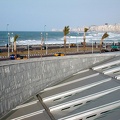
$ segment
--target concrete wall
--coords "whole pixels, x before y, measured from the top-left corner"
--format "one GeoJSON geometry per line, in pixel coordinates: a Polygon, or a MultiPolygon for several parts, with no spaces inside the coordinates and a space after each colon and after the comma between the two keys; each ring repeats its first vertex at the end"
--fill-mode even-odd
{"type": "Polygon", "coordinates": [[[113,57],[113,55],[101,54],[95,55],[83,55],[71,56],[59,57],[39,58],[32,59],[26,60],[15,60],[0,62],[0,117],[2,116],[15,107],[21,103],[22,103],[28,99],[32,96],[36,94],[40,91],[47,87],[52,85],[61,81],[66,77],[70,76],[72,74],[85,68],[87,68],[93,64],[102,61],[111,57],[113,57]]]}

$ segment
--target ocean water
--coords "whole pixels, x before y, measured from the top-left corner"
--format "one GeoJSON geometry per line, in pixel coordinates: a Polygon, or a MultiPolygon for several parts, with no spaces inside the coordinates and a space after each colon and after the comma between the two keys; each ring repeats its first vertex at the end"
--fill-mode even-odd
{"type": "MultiPolygon", "coordinates": [[[[4,46],[8,44],[8,39],[9,41],[9,43],[12,44],[12,40],[13,40],[12,38],[16,35],[18,35],[19,36],[16,43],[18,44],[16,45],[36,45],[41,44],[41,38],[45,38],[43,39],[45,44],[62,44],[64,43],[63,39],[64,41],[64,36],[63,32],[30,32],[24,31],[26,32],[22,31],[18,32],[19,31],[10,31],[9,34],[9,38],[8,36],[8,32],[6,31],[0,31],[0,46],[4,46]]],[[[87,32],[86,35],[86,43],[93,43],[91,42],[95,43],[95,42],[99,44],[103,34],[105,33],[102,32],[87,32]]],[[[69,32],[71,33],[67,35],[67,43],[74,43],[81,44],[79,43],[83,42],[83,32],[78,33],[76,32],[69,32]]],[[[108,32],[109,36],[108,38],[104,39],[104,42],[109,43],[114,43],[112,42],[116,43],[120,42],[120,34],[116,33],[108,32]]]]}

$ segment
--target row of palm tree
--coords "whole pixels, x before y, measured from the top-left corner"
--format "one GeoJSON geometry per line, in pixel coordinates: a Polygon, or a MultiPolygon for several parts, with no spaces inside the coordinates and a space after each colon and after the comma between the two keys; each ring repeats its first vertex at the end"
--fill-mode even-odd
{"type": "MultiPolygon", "coordinates": [[[[67,39],[66,41],[66,35],[69,34],[70,30],[69,26],[65,26],[63,30],[64,36],[64,51],[66,56],[66,43],[67,39]]],[[[89,29],[88,28],[84,28],[84,32],[83,41],[83,46],[84,52],[85,54],[86,42],[86,33],[89,29]]],[[[100,54],[101,52],[101,48],[103,40],[109,36],[107,32],[105,33],[104,33],[101,39],[100,44],[100,54]]]]}
{"type": "MultiPolygon", "coordinates": [[[[69,34],[70,30],[69,26],[65,26],[63,30],[64,36],[64,52],[66,56],[66,40],[67,42],[66,36],[69,34]]],[[[84,52],[85,54],[86,42],[86,33],[89,29],[88,28],[84,28],[83,44],[84,52]]],[[[15,58],[16,60],[17,50],[16,45],[16,41],[19,36],[17,35],[15,35],[14,38],[14,50],[15,58]]],[[[109,36],[107,32],[105,33],[104,33],[100,41],[100,54],[101,52],[101,48],[103,40],[109,36]]],[[[41,46],[41,50],[42,52],[42,44],[41,46]]],[[[42,53],[41,52],[41,57],[42,57],[42,53]]]]}

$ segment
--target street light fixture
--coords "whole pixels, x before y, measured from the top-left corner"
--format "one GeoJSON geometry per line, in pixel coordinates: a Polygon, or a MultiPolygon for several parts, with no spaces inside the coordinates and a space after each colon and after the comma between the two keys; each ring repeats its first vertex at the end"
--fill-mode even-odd
{"type": "Polygon", "coordinates": [[[8,33],[8,45],[7,43],[8,51],[8,56],[9,58],[9,53],[10,53],[9,49],[9,45],[10,37],[10,33],[8,33]]]}
{"type": "Polygon", "coordinates": [[[45,31],[46,25],[44,25],[44,40],[45,38],[45,31]]]}
{"type": "MultiPolygon", "coordinates": [[[[93,38],[97,36],[96,30],[95,30],[93,26],[90,26],[89,29],[91,33],[92,37],[91,39],[92,41],[92,46],[91,44],[92,48],[92,55],[94,51],[93,48],[93,38]]],[[[96,45],[96,44],[95,43],[95,45],[96,45]]]]}
{"type": "Polygon", "coordinates": [[[69,49],[70,47],[70,31],[69,33],[69,49]]]}
{"type": "Polygon", "coordinates": [[[76,41],[77,51],[78,53],[78,32],[76,35],[76,41]]]}
{"type": "Polygon", "coordinates": [[[92,55],[93,53],[93,38],[92,40],[92,55]]]}
{"type": "MultiPolygon", "coordinates": [[[[93,53],[93,38],[92,39],[92,55],[93,53]]],[[[93,33],[92,34],[92,38],[93,36],[94,37],[93,33]]]]}
{"type": "Polygon", "coordinates": [[[78,40],[79,34],[79,26],[77,29],[77,52],[79,52],[79,44],[78,40]]]}
{"type": "Polygon", "coordinates": [[[13,33],[10,33],[13,35],[10,37],[10,41],[12,45],[12,53],[13,51],[13,44],[14,40],[13,33]]]}
{"type": "Polygon", "coordinates": [[[29,51],[29,42],[28,45],[28,60],[30,56],[29,51]]]}
{"type": "Polygon", "coordinates": [[[7,33],[8,41],[7,45],[8,49],[8,58],[9,56],[9,35],[8,28],[9,24],[7,24],[7,33]]]}
{"type": "Polygon", "coordinates": [[[48,33],[46,33],[46,56],[47,54],[47,39],[48,33]]]}
{"type": "Polygon", "coordinates": [[[42,43],[43,45],[42,41],[43,43],[42,33],[41,31],[41,45],[40,43],[41,51],[41,59],[42,57],[42,43]]]}
{"type": "Polygon", "coordinates": [[[92,41],[92,55],[94,51],[93,48],[93,38],[97,36],[97,35],[96,31],[93,31],[92,34],[92,38],[93,36],[92,41]]]}

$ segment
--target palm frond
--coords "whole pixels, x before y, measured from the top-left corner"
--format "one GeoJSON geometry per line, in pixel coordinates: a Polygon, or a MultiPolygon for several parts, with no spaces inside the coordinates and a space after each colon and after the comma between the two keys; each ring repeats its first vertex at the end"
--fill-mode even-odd
{"type": "Polygon", "coordinates": [[[69,26],[65,26],[63,30],[64,36],[66,36],[69,32],[70,29],[69,26]]]}
{"type": "Polygon", "coordinates": [[[88,28],[84,28],[84,32],[87,32],[89,29],[88,28]]]}
{"type": "Polygon", "coordinates": [[[107,32],[103,34],[105,35],[102,36],[102,39],[104,39],[108,37],[109,35],[107,32]]]}
{"type": "Polygon", "coordinates": [[[16,42],[16,41],[19,36],[17,35],[15,35],[14,38],[14,42],[16,42]]]}

